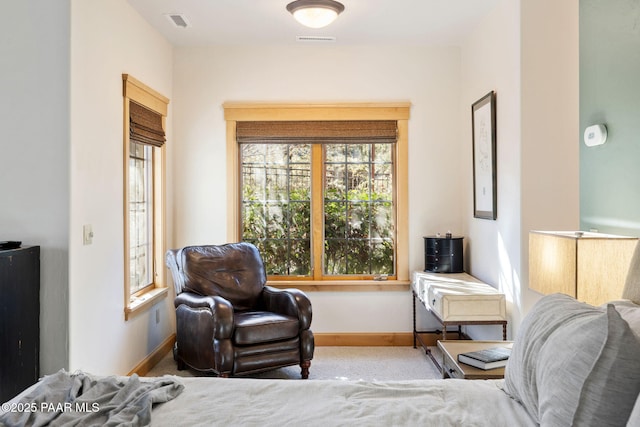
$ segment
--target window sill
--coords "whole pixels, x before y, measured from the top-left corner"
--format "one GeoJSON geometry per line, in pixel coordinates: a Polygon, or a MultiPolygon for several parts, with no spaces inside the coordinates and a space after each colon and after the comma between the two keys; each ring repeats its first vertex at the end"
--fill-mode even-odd
{"type": "Polygon", "coordinates": [[[350,281],[346,280],[307,281],[291,280],[289,281],[268,281],[267,285],[280,289],[289,288],[296,288],[303,291],[314,292],[348,292],[383,291],[408,291],[410,288],[410,280],[366,280],[350,281]]]}
{"type": "Polygon", "coordinates": [[[137,297],[134,297],[133,301],[130,301],[127,307],[125,307],[125,320],[128,320],[133,317],[146,311],[159,300],[166,297],[168,294],[168,287],[158,287],[137,297]]]}

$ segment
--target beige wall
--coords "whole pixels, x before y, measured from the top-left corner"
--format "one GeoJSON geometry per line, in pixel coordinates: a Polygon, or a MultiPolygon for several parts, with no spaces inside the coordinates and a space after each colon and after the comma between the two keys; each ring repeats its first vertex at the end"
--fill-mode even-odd
{"type": "MultiPolygon", "coordinates": [[[[161,37],[123,0],[96,1],[72,0],[71,5],[71,182],[69,320],[69,366],[71,370],[81,369],[98,374],[126,374],[174,331],[173,297],[167,298],[145,313],[124,322],[123,251],[123,118],[122,73],[128,73],[167,97],[172,98],[172,47],[161,37]],[[82,246],[82,226],[91,223],[94,232],[93,245],[82,246]],[[156,310],[161,318],[156,324],[156,310]]],[[[170,103],[167,122],[169,159],[175,153],[172,132],[172,107],[170,103]]],[[[169,192],[169,205],[173,201],[169,192]]]]}
{"type": "MultiPolygon", "coordinates": [[[[469,168],[462,169],[466,173],[464,198],[465,226],[468,238],[467,259],[471,273],[495,286],[506,294],[510,321],[509,336],[514,339],[520,321],[540,295],[528,289],[528,232],[532,229],[562,230],[578,228],[578,27],[578,0],[560,2],[532,0],[503,0],[471,33],[462,49],[462,115],[465,164],[471,166],[470,104],[492,89],[497,93],[497,118],[498,216],[496,222],[472,218],[473,200],[472,179],[469,168]]],[[[471,334],[476,338],[489,338],[486,328],[474,328],[471,334]]]]}
{"type": "MultiPolygon", "coordinates": [[[[521,50],[521,91],[522,95],[521,130],[522,147],[521,154],[521,241],[523,286],[526,290],[528,275],[528,231],[533,230],[579,230],[579,147],[580,141],[579,118],[579,0],[568,0],[560,2],[549,0],[521,0],[521,50]]],[[[533,291],[526,291],[523,306],[524,312],[541,296],[533,291]]]]}
{"type": "MultiPolygon", "coordinates": [[[[577,227],[577,147],[573,144],[577,125],[577,0],[558,3],[534,0],[502,1],[490,15],[479,21],[464,46],[439,48],[384,46],[348,47],[316,45],[274,48],[248,47],[172,48],[122,0],[71,2],[71,53],[69,269],[69,368],[101,373],[126,373],[175,330],[171,296],[149,312],[125,323],[122,308],[122,129],[112,124],[122,121],[121,72],[129,73],[172,99],[169,116],[169,245],[175,247],[188,244],[224,242],[226,234],[224,130],[222,103],[228,101],[320,102],[325,101],[411,101],[412,106],[410,125],[410,268],[423,269],[422,235],[450,230],[467,234],[469,271],[510,293],[512,320],[517,321],[538,296],[526,289],[526,238],[529,228],[577,227]],[[472,219],[470,168],[470,104],[493,88],[498,92],[498,221],[472,219]],[[82,246],[82,224],[92,224],[95,235],[93,246],[82,246]],[[160,324],[154,321],[158,309],[160,324]]],[[[405,332],[411,329],[411,300],[409,292],[371,292],[363,293],[313,293],[315,332],[405,332]]],[[[426,317],[419,320],[427,325],[433,321],[426,317]]]]}
{"type": "MultiPolygon", "coordinates": [[[[178,150],[175,157],[175,241],[178,246],[203,243],[223,243],[226,238],[226,197],[225,128],[222,103],[227,101],[326,102],[410,101],[412,105],[409,126],[409,149],[410,265],[412,269],[424,269],[422,235],[461,229],[460,193],[462,186],[458,113],[459,109],[460,56],[458,47],[440,48],[385,46],[346,47],[333,45],[304,44],[292,47],[244,47],[176,48],[174,64],[175,139],[178,150]]],[[[314,308],[314,332],[407,332],[411,330],[411,296],[405,292],[310,293],[314,308]]]]}
{"type": "MultiPolygon", "coordinates": [[[[520,48],[519,3],[511,0],[502,0],[477,26],[467,38],[462,49],[462,82],[461,123],[463,130],[462,140],[464,164],[463,172],[465,184],[462,203],[465,219],[465,232],[467,239],[466,255],[469,272],[505,293],[508,306],[509,320],[513,321],[513,315],[518,313],[521,305],[520,220],[521,213],[520,198],[521,172],[520,107],[520,48]],[[471,104],[492,90],[496,92],[497,174],[497,220],[473,218],[472,134],[471,123],[471,104]]],[[[470,328],[474,338],[496,339],[494,328],[470,328]]],[[[509,335],[514,331],[513,324],[510,322],[509,335]]]]}
{"type": "MultiPolygon", "coordinates": [[[[409,137],[410,268],[423,269],[422,235],[450,230],[466,235],[466,269],[507,294],[511,324],[508,335],[515,336],[515,327],[539,295],[527,289],[527,238],[529,229],[540,227],[576,228],[578,216],[578,161],[576,141],[578,109],[577,0],[559,3],[501,0],[492,12],[477,22],[461,48],[304,46],[288,47],[222,47],[177,49],[174,63],[175,125],[179,151],[175,158],[176,174],[175,239],[177,245],[224,242],[226,211],[219,202],[225,200],[224,127],[221,104],[226,101],[320,102],[325,101],[373,101],[409,100],[412,104],[409,137]],[[497,91],[498,173],[498,220],[492,221],[473,218],[470,104],[491,90],[497,91]]],[[[410,330],[410,295],[406,293],[313,293],[315,330],[319,332],[373,332],[410,330]]],[[[497,333],[490,328],[477,328],[471,331],[476,337],[495,338],[497,333]]],[[[428,316],[419,320],[427,327],[434,325],[428,316]]]]}

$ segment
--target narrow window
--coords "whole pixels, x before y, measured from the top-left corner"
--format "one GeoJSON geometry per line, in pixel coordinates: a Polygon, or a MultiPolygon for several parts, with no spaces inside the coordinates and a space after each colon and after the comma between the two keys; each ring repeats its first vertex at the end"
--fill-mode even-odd
{"type": "Polygon", "coordinates": [[[130,275],[130,292],[133,294],[153,286],[153,251],[154,247],[153,232],[154,217],[153,204],[153,146],[146,145],[131,141],[130,145],[129,180],[129,253],[130,275]]]}
{"type": "Polygon", "coordinates": [[[165,120],[167,112],[168,99],[130,76],[123,74],[124,92],[124,234],[124,249],[125,269],[124,280],[125,318],[142,311],[159,298],[165,296],[167,292],[163,260],[165,249],[164,201],[165,197],[164,179],[165,149],[165,120]]]}

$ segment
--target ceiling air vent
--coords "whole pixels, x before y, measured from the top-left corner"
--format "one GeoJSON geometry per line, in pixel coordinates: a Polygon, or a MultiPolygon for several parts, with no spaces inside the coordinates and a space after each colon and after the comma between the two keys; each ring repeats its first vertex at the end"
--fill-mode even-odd
{"type": "Polygon", "coordinates": [[[297,36],[296,39],[299,42],[336,42],[336,37],[330,36],[297,36]]]}
{"type": "Polygon", "coordinates": [[[165,15],[176,27],[181,28],[186,28],[190,26],[189,22],[185,15],[181,14],[165,14],[165,15]]]}

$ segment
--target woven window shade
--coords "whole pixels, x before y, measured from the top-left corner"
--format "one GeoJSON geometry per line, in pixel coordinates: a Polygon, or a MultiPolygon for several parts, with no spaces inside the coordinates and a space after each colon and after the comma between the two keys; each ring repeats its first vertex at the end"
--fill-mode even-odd
{"type": "Polygon", "coordinates": [[[134,102],[129,102],[130,130],[130,141],[157,147],[161,147],[166,142],[165,133],[162,124],[162,115],[153,111],[134,102]]]}
{"type": "Polygon", "coordinates": [[[347,143],[395,143],[397,139],[397,122],[392,120],[364,120],[360,121],[268,121],[236,122],[236,134],[237,142],[241,144],[246,143],[347,143]]]}

